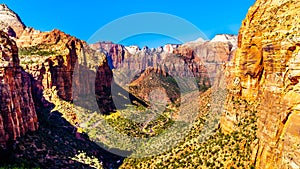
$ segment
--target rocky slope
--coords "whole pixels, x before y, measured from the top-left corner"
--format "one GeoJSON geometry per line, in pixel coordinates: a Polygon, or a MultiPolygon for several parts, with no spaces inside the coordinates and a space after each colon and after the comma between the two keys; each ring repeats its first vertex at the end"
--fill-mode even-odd
{"type": "Polygon", "coordinates": [[[8,8],[5,4],[1,4],[0,7],[0,30],[4,30],[6,32],[12,37],[20,37],[20,36],[25,28],[25,26],[17,14],[8,8]]]}
{"type": "Polygon", "coordinates": [[[31,76],[22,69],[19,64],[18,49],[15,42],[9,38],[7,34],[0,30],[0,49],[1,53],[0,70],[0,78],[1,82],[0,87],[0,93],[1,97],[0,106],[0,144],[5,146],[8,141],[12,141],[19,137],[24,135],[27,131],[33,131],[37,130],[38,126],[38,121],[35,107],[34,98],[31,91],[33,90],[31,80],[31,76]]]}
{"type": "MultiPolygon", "coordinates": [[[[235,58],[230,71],[235,72],[231,77],[232,84],[230,87],[231,93],[228,97],[227,103],[231,103],[231,100],[236,97],[241,97],[251,102],[255,101],[259,101],[258,114],[258,140],[253,145],[253,160],[257,168],[300,168],[300,155],[299,143],[300,139],[299,128],[299,123],[300,119],[299,112],[299,70],[300,28],[299,24],[300,12],[300,2],[293,0],[286,0],[282,1],[274,0],[257,0],[254,6],[251,7],[243,23],[239,34],[238,47],[235,58]]],[[[237,112],[239,109],[234,109],[228,104],[227,109],[221,124],[223,131],[227,133],[235,130],[236,124],[236,119],[242,114],[237,112]]]]}

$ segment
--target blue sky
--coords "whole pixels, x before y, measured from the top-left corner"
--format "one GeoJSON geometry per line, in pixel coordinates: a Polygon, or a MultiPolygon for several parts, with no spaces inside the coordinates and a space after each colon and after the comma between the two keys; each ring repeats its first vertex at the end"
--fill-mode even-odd
{"type": "MultiPolygon", "coordinates": [[[[76,0],[72,1],[60,0],[43,1],[39,0],[5,0],[1,2],[6,4],[19,15],[25,24],[30,27],[44,31],[48,31],[56,28],[81,39],[88,41],[95,32],[104,26],[117,19],[125,16],[143,12],[157,12],[170,14],[181,18],[193,24],[205,34],[209,39],[213,38],[216,34],[228,33],[229,34],[237,34],[242,21],[245,17],[249,7],[253,5],[256,0],[243,0],[245,1],[232,0],[226,1],[222,0],[210,1],[182,0],[178,1],[160,0],[142,1],[134,0],[126,1],[114,0],[116,1],[86,0],[80,1],[76,0]]],[[[147,44],[151,47],[162,45],[166,43],[180,43],[176,39],[164,35],[150,34],[145,34],[128,37],[119,42],[128,45],[135,44],[141,46],[147,44]]],[[[181,34],[190,34],[184,28],[181,34]]],[[[135,27],[141,26],[137,23],[135,27]]],[[[122,26],[119,30],[125,29],[122,26]]],[[[109,39],[98,39],[101,40],[111,40],[109,39]]],[[[198,37],[193,38],[197,39],[198,37]]]]}

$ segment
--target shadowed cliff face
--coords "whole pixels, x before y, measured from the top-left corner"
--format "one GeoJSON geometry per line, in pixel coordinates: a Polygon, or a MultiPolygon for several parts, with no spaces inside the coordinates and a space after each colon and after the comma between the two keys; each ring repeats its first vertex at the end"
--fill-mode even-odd
{"type": "MultiPolygon", "coordinates": [[[[257,168],[300,168],[300,149],[299,145],[300,137],[299,128],[300,130],[299,101],[299,82],[300,32],[300,27],[299,23],[300,13],[300,2],[293,0],[285,0],[281,1],[275,0],[257,0],[254,6],[251,7],[245,20],[243,21],[239,36],[238,48],[231,71],[235,73],[231,77],[232,85],[230,86],[231,94],[227,102],[233,97],[239,96],[249,101],[258,101],[260,105],[258,108],[258,139],[253,145],[253,160],[256,164],[257,168]]],[[[224,132],[232,132],[235,127],[235,117],[239,115],[229,104],[221,124],[224,132]]]]}
{"type": "Polygon", "coordinates": [[[14,140],[18,137],[23,136],[26,132],[31,131],[35,131],[38,127],[37,118],[34,101],[33,102],[31,78],[27,73],[25,73],[19,64],[18,49],[15,42],[8,37],[9,36],[0,30],[0,50],[1,54],[0,69],[0,94],[1,98],[0,103],[0,144],[4,145],[8,141],[14,140]]]}
{"type": "Polygon", "coordinates": [[[102,111],[113,111],[113,105],[105,104],[109,102],[110,90],[110,86],[112,77],[112,73],[106,61],[106,56],[102,53],[90,49],[86,43],[62,32],[57,30],[49,32],[43,32],[37,31],[32,28],[26,28],[20,38],[16,39],[17,43],[11,40],[5,33],[1,32],[2,40],[2,49],[1,74],[2,82],[1,86],[2,98],[0,124],[0,138],[3,143],[9,140],[13,140],[23,135],[29,130],[33,131],[37,129],[37,119],[35,111],[35,106],[41,108],[49,105],[49,102],[55,103],[59,99],[67,101],[73,101],[74,89],[76,89],[75,98],[79,95],[90,95],[95,96],[95,92],[101,96],[99,103],[102,111]],[[97,86],[95,86],[95,78],[102,79],[97,81],[97,86]],[[74,70],[81,75],[74,76],[74,70]],[[57,92],[58,98],[54,98],[54,92],[57,92]]]}
{"type": "Polygon", "coordinates": [[[100,104],[103,111],[112,111],[111,105],[107,104],[110,94],[107,89],[111,86],[112,73],[106,61],[106,56],[102,53],[90,49],[86,43],[76,38],[57,30],[49,32],[41,32],[27,27],[19,38],[10,37],[0,30],[0,50],[1,54],[0,69],[0,93],[1,97],[0,108],[0,161],[1,165],[8,163],[16,163],[16,166],[24,164],[29,167],[38,167],[47,168],[55,164],[55,167],[60,168],[67,166],[72,168],[85,167],[90,167],[71,158],[81,153],[77,151],[86,152],[88,156],[96,156],[102,165],[107,168],[111,167],[115,168],[123,159],[104,150],[94,143],[85,135],[77,132],[74,126],[78,121],[76,114],[72,108],[73,104],[71,103],[77,96],[82,94],[95,96],[95,92],[101,96],[100,104]],[[54,111],[54,106],[63,108],[62,112],[54,111]],[[95,88],[95,79],[98,78],[97,85],[95,88]],[[76,77],[73,73],[82,73],[76,77]],[[76,89],[75,96],[73,90],[76,89]],[[40,124],[38,130],[38,120],[40,124]],[[14,38],[17,42],[10,39],[14,38]]]}

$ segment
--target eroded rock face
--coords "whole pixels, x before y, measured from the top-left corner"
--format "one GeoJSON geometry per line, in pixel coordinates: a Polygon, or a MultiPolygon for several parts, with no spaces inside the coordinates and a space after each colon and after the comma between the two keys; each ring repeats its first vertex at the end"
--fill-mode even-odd
{"type": "Polygon", "coordinates": [[[73,75],[75,67],[77,72],[85,72],[88,70],[94,70],[96,73],[96,66],[100,64],[103,61],[104,57],[101,53],[97,53],[90,49],[86,43],[76,38],[66,34],[58,30],[54,30],[50,32],[43,32],[37,31],[31,28],[26,28],[21,37],[17,41],[17,43],[20,48],[23,60],[32,60],[29,64],[24,63],[26,71],[33,75],[35,79],[39,81],[40,91],[54,88],[58,91],[58,95],[61,99],[69,101],[73,100],[72,91],[72,85],[77,85],[79,92],[92,91],[91,87],[88,85],[79,86],[84,82],[88,82],[96,79],[89,79],[89,76],[82,76],[82,79],[73,83],[73,75]]]}
{"type": "Polygon", "coordinates": [[[25,26],[24,24],[16,13],[11,10],[4,4],[0,4],[0,30],[10,30],[10,34],[9,35],[13,37],[20,37],[20,36],[25,28],[25,26]]]}
{"type": "Polygon", "coordinates": [[[237,47],[237,43],[238,37],[237,35],[223,34],[219,34],[215,36],[210,42],[221,42],[229,44],[231,44],[235,50],[237,47]]]}
{"type": "Polygon", "coordinates": [[[152,92],[159,91],[161,96],[164,94],[167,96],[164,101],[167,103],[172,104],[180,104],[180,89],[174,78],[169,74],[163,70],[159,68],[156,68],[148,67],[137,79],[130,83],[129,89],[132,94],[137,97],[146,102],[150,102],[151,100],[150,96],[152,92]]]}
{"type": "MultiPolygon", "coordinates": [[[[20,52],[25,70],[32,75],[36,81],[37,95],[45,97],[49,102],[53,101],[51,92],[45,94],[45,90],[51,91],[56,90],[59,98],[68,101],[74,101],[77,103],[81,103],[81,98],[83,100],[92,96],[97,98],[101,112],[108,112],[113,110],[113,105],[110,96],[110,89],[112,78],[112,73],[107,60],[105,53],[101,52],[97,52],[89,47],[85,42],[62,32],[58,30],[54,30],[50,32],[42,32],[35,30],[32,28],[26,28],[21,36],[17,41],[21,51],[20,52]]],[[[117,53],[113,49],[117,50],[117,46],[110,51],[113,53],[117,53]]],[[[36,100],[39,102],[46,103],[46,100],[36,100]]],[[[85,108],[89,108],[89,105],[79,105],[82,106],[88,106],[85,108]]]]}
{"type": "MultiPolygon", "coordinates": [[[[188,61],[187,63],[191,64],[190,68],[195,76],[202,76],[209,78],[211,85],[216,83],[220,83],[219,74],[223,72],[224,67],[225,63],[229,61],[233,58],[235,51],[234,47],[237,43],[234,38],[229,41],[220,41],[216,40],[212,41],[204,41],[196,43],[186,43],[174,50],[173,54],[178,54],[183,56],[188,61]],[[201,65],[198,67],[192,66],[194,63],[198,63],[195,65],[201,65]],[[200,70],[205,70],[204,72],[200,70]]],[[[226,34],[221,36],[227,36],[226,34]]],[[[216,39],[218,38],[213,38],[216,39]]]]}
{"type": "Polygon", "coordinates": [[[8,140],[14,140],[18,137],[23,136],[26,132],[31,131],[35,131],[38,127],[37,117],[36,113],[35,106],[33,99],[31,78],[29,74],[22,70],[19,64],[18,49],[15,42],[8,37],[9,36],[0,30],[0,50],[1,54],[0,69],[0,93],[1,97],[0,106],[0,144],[5,145],[8,140]]]}
{"type": "MultiPolygon", "coordinates": [[[[257,0],[254,6],[251,7],[245,20],[244,20],[240,31],[238,47],[231,72],[235,72],[235,76],[231,78],[232,82],[231,89],[232,92],[229,98],[233,95],[238,96],[249,101],[260,101],[260,106],[258,109],[258,141],[254,144],[253,155],[253,160],[257,168],[300,168],[300,149],[299,144],[300,138],[299,93],[300,61],[299,63],[300,51],[300,27],[299,23],[300,13],[300,2],[293,0],[285,0],[281,1],[275,0],[257,0]]],[[[228,106],[224,117],[221,124],[224,132],[230,132],[234,130],[234,117],[237,111],[228,106]]]]}
{"type": "Polygon", "coordinates": [[[24,60],[34,59],[39,58],[35,62],[37,63],[26,64],[26,69],[30,74],[34,75],[35,79],[39,81],[42,85],[40,90],[46,89],[50,89],[54,86],[56,87],[59,96],[63,99],[68,101],[72,100],[72,77],[75,64],[82,45],[79,40],[75,38],[65,34],[57,30],[52,31],[43,33],[35,30],[31,28],[27,28],[22,35],[17,41],[17,43],[21,50],[27,49],[28,53],[26,53],[21,57],[25,57],[24,60]],[[40,56],[44,54],[46,56],[40,56]]]}

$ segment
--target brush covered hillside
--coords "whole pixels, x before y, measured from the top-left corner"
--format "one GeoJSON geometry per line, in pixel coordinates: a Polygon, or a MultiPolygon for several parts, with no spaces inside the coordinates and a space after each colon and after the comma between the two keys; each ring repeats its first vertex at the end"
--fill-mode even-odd
{"type": "Polygon", "coordinates": [[[58,30],[43,32],[27,27],[21,20],[19,16],[5,5],[0,5],[0,49],[1,53],[0,70],[0,92],[1,96],[0,109],[0,168],[148,168],[241,168],[296,169],[300,167],[298,93],[298,84],[299,80],[298,61],[300,45],[299,35],[300,2],[293,0],[257,0],[251,8],[242,24],[238,37],[233,35],[218,35],[210,41],[199,40],[179,45],[170,44],[165,46],[151,49],[147,47],[127,46],[105,42],[90,44],[58,30]]]}

